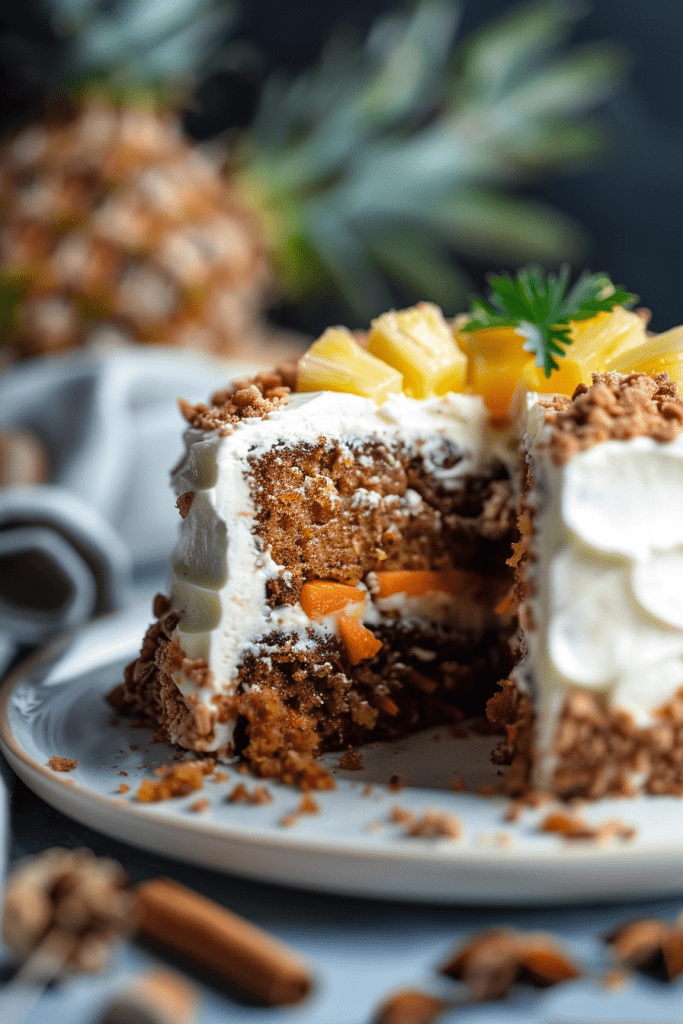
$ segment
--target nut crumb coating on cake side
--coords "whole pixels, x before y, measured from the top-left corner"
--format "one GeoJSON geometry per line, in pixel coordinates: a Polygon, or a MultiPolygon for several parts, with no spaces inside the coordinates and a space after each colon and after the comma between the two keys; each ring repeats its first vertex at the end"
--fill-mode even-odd
{"type": "Polygon", "coordinates": [[[676,555],[683,484],[683,402],[668,374],[593,374],[592,386],[579,385],[571,399],[560,395],[538,401],[540,427],[525,441],[519,519],[521,538],[515,551],[516,591],[522,631],[518,666],[487,706],[490,719],[507,729],[507,740],[497,751],[497,761],[510,765],[503,784],[506,791],[519,796],[532,786],[565,797],[633,796],[639,791],[683,796],[683,619],[661,607],[663,588],[680,592],[680,569],[676,555]],[[614,653],[629,635],[634,641],[620,658],[614,653]]]}

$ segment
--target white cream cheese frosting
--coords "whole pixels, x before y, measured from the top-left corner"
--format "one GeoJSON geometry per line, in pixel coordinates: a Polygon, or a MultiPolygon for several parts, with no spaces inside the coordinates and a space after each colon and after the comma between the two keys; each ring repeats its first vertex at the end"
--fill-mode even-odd
{"type": "MultiPolygon", "coordinates": [[[[311,644],[311,633],[328,634],[336,628],[334,618],[313,622],[298,604],[269,608],[266,599],[266,581],[286,571],[261,546],[255,531],[255,511],[247,461],[267,452],[282,437],[290,444],[317,443],[323,438],[348,445],[377,438],[420,444],[420,453],[429,472],[445,487],[497,458],[510,461],[506,437],[489,430],[486,410],[480,397],[455,394],[419,401],[398,394],[379,407],[371,400],[348,394],[318,392],[290,395],[289,402],[262,418],[244,418],[225,436],[189,428],[185,435],[186,452],[172,479],[177,494],[194,491],[193,503],[181,525],[180,536],[172,561],[171,606],[182,614],[175,637],[189,659],[204,658],[211,671],[202,688],[180,671],[174,678],[183,695],[204,704],[214,713],[216,694],[230,693],[240,664],[257,639],[277,630],[299,635],[299,644],[311,644]],[[452,465],[443,465],[441,438],[454,444],[462,456],[452,465]]],[[[223,749],[231,740],[231,724],[216,723],[209,749],[223,749]]],[[[419,513],[423,498],[412,490],[402,499],[410,515],[419,513]]],[[[369,490],[357,493],[357,500],[371,507],[378,495],[369,490]]],[[[370,623],[377,611],[367,601],[367,619],[370,623]]],[[[412,613],[425,614],[425,608],[416,606],[412,613]]]]}
{"type": "Polygon", "coordinates": [[[528,569],[533,591],[527,603],[527,659],[519,676],[531,676],[537,715],[537,785],[547,782],[554,763],[551,746],[558,715],[568,693],[577,689],[606,694],[612,705],[629,711],[639,726],[650,725],[657,710],[683,686],[683,437],[663,444],[647,437],[603,442],[577,454],[565,465],[555,465],[546,444],[550,427],[543,425],[544,411],[536,405],[530,411],[526,441],[535,482],[528,502],[535,513],[531,563],[528,569]]]}

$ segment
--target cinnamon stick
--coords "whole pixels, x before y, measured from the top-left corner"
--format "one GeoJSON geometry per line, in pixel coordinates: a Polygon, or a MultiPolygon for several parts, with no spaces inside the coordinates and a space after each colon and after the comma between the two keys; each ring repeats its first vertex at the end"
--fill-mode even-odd
{"type": "Polygon", "coordinates": [[[273,1006],[297,1003],[309,993],[312,984],[309,969],[294,952],[264,931],[212,901],[169,879],[159,878],[138,885],[134,891],[141,932],[210,969],[261,1002],[273,1006]]]}

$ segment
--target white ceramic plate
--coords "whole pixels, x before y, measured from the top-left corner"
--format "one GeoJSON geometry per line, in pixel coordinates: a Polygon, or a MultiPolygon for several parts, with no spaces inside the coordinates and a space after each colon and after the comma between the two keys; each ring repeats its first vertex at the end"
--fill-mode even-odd
{"type": "Polygon", "coordinates": [[[326,762],[336,770],[337,790],[314,795],[321,813],[301,815],[289,828],[279,822],[294,811],[302,795],[292,788],[267,782],[274,801],[269,805],[230,804],[224,799],[238,780],[251,789],[257,781],[226,765],[227,781],[206,781],[203,792],[154,804],[138,803],[133,796],[141,780],[172,759],[168,748],[150,742],[150,733],[123,721],[115,724],[104,696],[121,678],[123,665],[135,656],[149,617],[147,605],[104,619],[55,644],[14,673],[0,693],[0,746],[18,775],[44,800],[73,818],[119,840],[175,858],[251,878],[329,892],[448,903],[539,904],[671,895],[683,891],[683,801],[665,797],[595,803],[581,810],[594,824],[615,816],[638,830],[635,839],[603,846],[566,843],[555,835],[538,833],[538,820],[549,810],[528,811],[514,824],[504,822],[506,801],[474,795],[479,784],[496,781],[489,759],[493,738],[453,739],[446,728],[430,730],[403,742],[365,748],[363,771],[339,771],[337,755],[327,755],[326,762]],[[390,809],[397,805],[419,813],[431,807],[457,815],[463,827],[458,841],[406,838],[404,826],[389,822],[390,809]],[[52,754],[77,759],[78,767],[66,775],[46,767],[52,754]],[[474,792],[452,793],[447,785],[459,771],[474,792]],[[391,792],[387,783],[395,773],[408,783],[399,793],[391,792]],[[200,814],[188,808],[197,797],[207,797],[211,806],[200,814]],[[122,782],[131,788],[125,796],[117,792],[122,782]]]}

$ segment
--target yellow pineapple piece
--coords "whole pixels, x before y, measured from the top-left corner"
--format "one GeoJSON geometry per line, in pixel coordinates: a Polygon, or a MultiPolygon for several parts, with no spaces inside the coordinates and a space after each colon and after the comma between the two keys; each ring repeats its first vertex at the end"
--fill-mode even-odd
{"type": "Polygon", "coordinates": [[[409,397],[421,399],[434,395],[442,395],[450,391],[463,391],[466,383],[467,357],[457,345],[452,331],[438,306],[423,302],[405,310],[388,312],[373,320],[368,345],[370,352],[401,372],[404,379],[404,391],[409,397]]]}
{"type": "Polygon", "coordinates": [[[380,404],[392,394],[401,393],[403,381],[402,374],[361,347],[348,329],[341,327],[328,328],[300,359],[298,365],[298,390],[305,392],[326,390],[354,394],[369,398],[380,404]]]}
{"type": "Polygon", "coordinates": [[[649,338],[640,346],[615,355],[606,368],[621,373],[627,373],[633,371],[654,374],[665,372],[681,387],[683,387],[683,326],[678,326],[668,331],[649,338]]]}
{"type": "Polygon", "coordinates": [[[546,393],[559,393],[571,395],[579,383],[591,384],[591,372],[604,372],[615,368],[614,361],[647,343],[646,323],[638,314],[618,306],[608,312],[602,312],[587,320],[573,322],[570,327],[572,343],[566,350],[566,355],[558,359],[559,368],[547,378],[541,368],[536,367],[532,357],[522,371],[522,381],[526,389],[546,393]]]}

